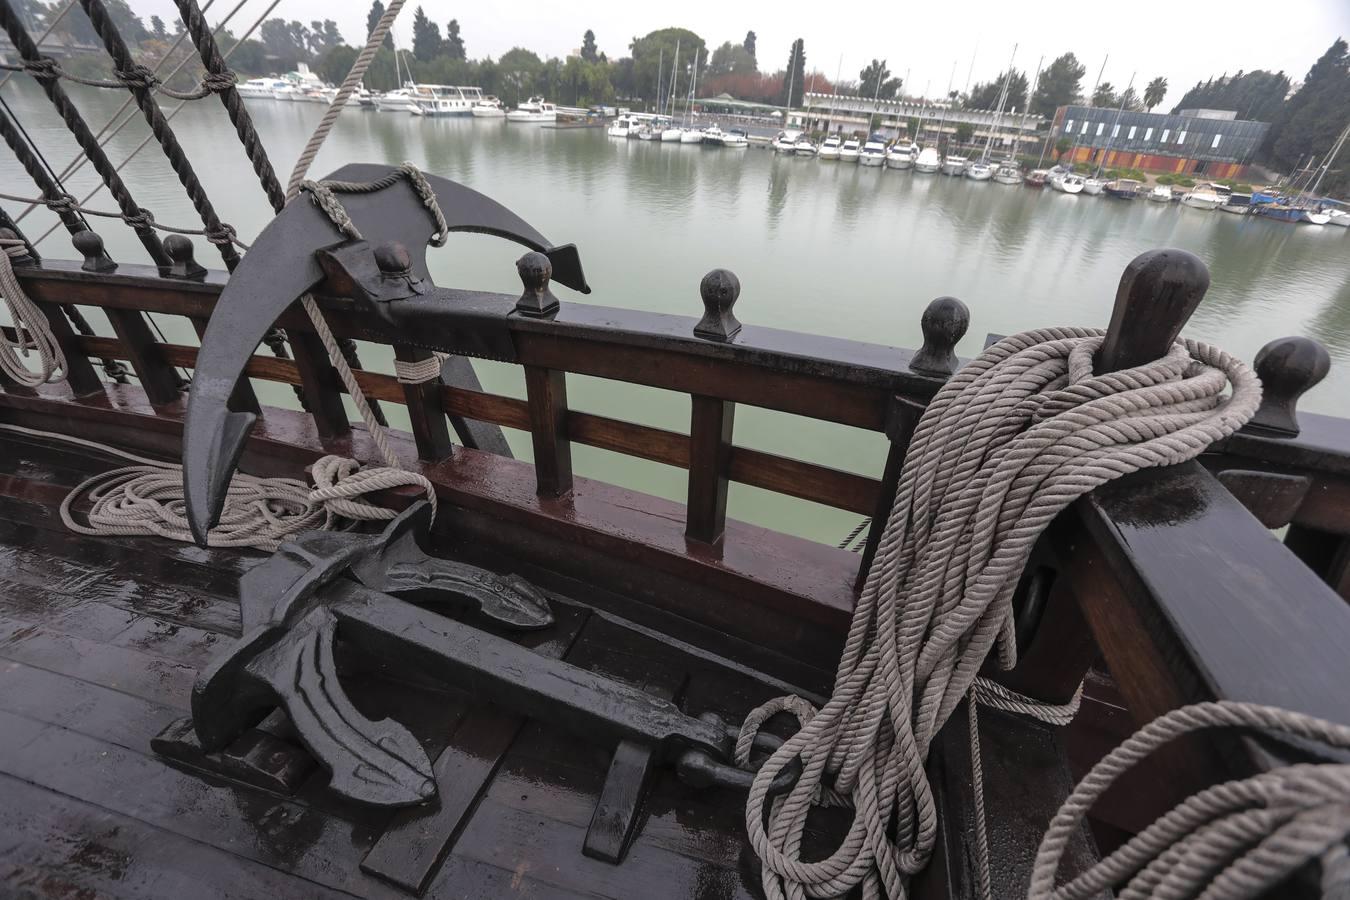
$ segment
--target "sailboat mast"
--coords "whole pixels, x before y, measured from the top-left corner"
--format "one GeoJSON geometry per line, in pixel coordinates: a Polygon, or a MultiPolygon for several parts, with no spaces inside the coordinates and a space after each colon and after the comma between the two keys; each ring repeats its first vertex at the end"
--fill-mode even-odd
{"type": "Polygon", "coordinates": [[[1325,174],[1329,171],[1329,167],[1336,159],[1350,132],[1350,122],[1343,130],[1335,143],[1324,158],[1315,181],[1310,187],[1309,192],[1315,195],[1325,174]]]}
{"type": "Polygon", "coordinates": [[[1098,177],[1101,172],[1112,142],[1117,132],[1125,103],[1126,98],[1131,90],[1137,72],[1133,72],[1126,89],[1122,92],[1116,116],[1113,123],[1112,130],[1098,160],[1098,164],[1093,177],[1098,177]]]}
{"type": "Polygon", "coordinates": [[[680,45],[680,41],[677,37],[677,45],[675,49],[674,59],[672,69],[672,78],[669,87],[669,115],[673,123],[673,118],[675,107],[676,88],[678,77],[678,62],[680,45]]]}
{"type": "Polygon", "coordinates": [[[658,116],[661,114],[662,105],[663,58],[664,48],[662,47],[659,52],[657,93],[655,111],[658,116]]]}
{"type": "Polygon", "coordinates": [[[1008,96],[1013,71],[1013,65],[1018,46],[1015,42],[1010,58],[1003,86],[1000,92],[998,105],[995,116],[994,123],[987,136],[986,146],[981,159],[982,163],[987,163],[995,131],[1000,125],[1002,112],[1008,96]]]}
{"type": "Polygon", "coordinates": [[[1037,68],[1027,95],[1021,119],[1015,137],[1013,156],[1015,162],[1020,150],[1020,138],[1024,130],[1031,100],[1038,86],[1039,76],[1043,62],[1043,54],[1038,60],[1037,68]]]}
{"type": "MultiPolygon", "coordinates": [[[[940,119],[938,140],[940,149],[941,144],[944,134],[946,113],[951,101],[951,96],[952,86],[957,65],[957,61],[954,61],[949,81],[947,92],[944,96],[944,102],[940,119]]],[[[972,57],[972,70],[974,61],[972,57]]],[[[950,147],[950,140],[947,145],[950,147]]]]}
{"type": "MultiPolygon", "coordinates": [[[[886,69],[886,60],[882,59],[880,68],[878,69],[876,85],[874,91],[874,109],[879,100],[879,92],[886,69]]],[[[873,120],[875,113],[869,115],[868,134],[869,138],[874,127],[873,120]]]]}
{"type": "Polygon", "coordinates": [[[692,110],[692,105],[695,95],[698,72],[699,56],[699,52],[696,48],[688,100],[687,100],[684,118],[685,128],[689,127],[692,110]]]}

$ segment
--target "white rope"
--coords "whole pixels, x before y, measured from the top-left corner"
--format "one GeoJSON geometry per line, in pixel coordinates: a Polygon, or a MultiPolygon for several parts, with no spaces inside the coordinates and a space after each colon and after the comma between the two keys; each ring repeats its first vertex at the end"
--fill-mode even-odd
{"type": "Polygon", "coordinates": [[[67,362],[44,314],[26,294],[12,268],[11,259],[25,255],[28,250],[23,240],[0,238],[0,286],[0,291],[9,314],[16,336],[11,340],[6,334],[0,341],[0,369],[12,380],[28,387],[63,381],[67,378],[67,362]],[[38,355],[39,370],[35,372],[29,369],[24,360],[35,349],[38,355]]]}
{"type": "MultiPolygon", "coordinates": [[[[335,528],[344,521],[392,520],[395,511],[355,500],[363,495],[404,485],[422,488],[435,511],[437,500],[432,484],[418,473],[377,468],[362,470],[354,460],[325,455],[310,470],[316,486],[291,478],[268,478],[236,473],[231,481],[220,521],[208,534],[208,547],[251,547],[271,551],[300,531],[335,528]]],[[[184,542],[193,540],[185,513],[181,467],[176,464],[143,457],[103,443],[67,435],[0,423],[1,430],[84,447],[133,463],[87,478],[64,498],[59,511],[63,524],[73,532],[85,535],[151,535],[184,542]],[[83,499],[92,505],[81,522],[73,512],[83,499]]]]}
{"type": "Polygon", "coordinates": [[[394,370],[397,381],[404,384],[422,384],[437,380],[440,376],[447,354],[439,353],[434,353],[423,360],[413,361],[394,360],[394,370]]]}
{"type": "Polygon", "coordinates": [[[1057,888],[1055,879],[1064,851],[1087,810],[1125,772],[1156,749],[1185,734],[1208,728],[1255,728],[1322,742],[1340,750],[1350,750],[1350,728],[1279,708],[1229,701],[1190,705],[1158,717],[1102,759],[1074,789],[1052,821],[1040,845],[1033,869],[1029,900],[1079,900],[1119,886],[1121,900],[1152,898],[1220,900],[1244,900],[1262,895],[1300,867],[1321,859],[1323,897],[1342,896],[1350,887],[1346,842],[1350,837],[1350,764],[1298,764],[1214,786],[1188,798],[1106,858],[1057,888]]]}
{"type": "MultiPolygon", "coordinates": [[[[838,896],[862,884],[864,897],[906,897],[908,877],[925,867],[935,844],[937,812],[923,766],[933,738],[974,684],[985,659],[995,648],[1004,669],[1016,663],[1010,599],[1033,543],[1051,519],[1074,499],[1106,481],[1139,469],[1185,462],[1238,429],[1254,413],[1260,398],[1259,382],[1246,365],[1220,350],[1193,342],[1177,343],[1164,358],[1136,368],[1099,376],[1092,372],[1093,355],[1102,343],[1102,331],[1070,328],[1033,331],[1000,340],[954,376],[929,405],[915,433],[892,509],[851,624],[831,699],[762,765],[747,799],[746,824],[752,846],[762,860],[765,893],[770,899],[838,896]],[[799,852],[807,814],[828,789],[851,800],[856,812],[848,831],[828,858],[807,862],[799,852]],[[801,775],[792,791],[768,803],[768,785],[792,761],[800,761],[801,775]]],[[[743,732],[758,728],[753,714],[743,732]]]]}

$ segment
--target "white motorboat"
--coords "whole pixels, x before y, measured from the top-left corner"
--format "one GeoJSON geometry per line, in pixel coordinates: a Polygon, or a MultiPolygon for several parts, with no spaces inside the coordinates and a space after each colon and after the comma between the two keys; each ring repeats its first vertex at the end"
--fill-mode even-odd
{"type": "Polygon", "coordinates": [[[1182,205],[1197,209],[1210,210],[1216,209],[1222,206],[1231,191],[1220,185],[1209,183],[1200,183],[1185,193],[1181,199],[1182,205]]]}
{"type": "Polygon", "coordinates": [[[827,136],[818,149],[818,157],[823,160],[838,160],[842,143],[842,139],[837,133],[827,136]]]}
{"type": "Polygon", "coordinates": [[[635,131],[636,137],[641,141],[660,141],[661,137],[661,130],[656,125],[649,123],[645,123],[638,126],[635,131]]]}
{"type": "Polygon", "coordinates": [[[869,137],[859,152],[859,164],[864,166],[879,167],[884,165],[886,157],[886,144],[884,138],[877,134],[869,135],[869,137]]]}
{"type": "Polygon", "coordinates": [[[954,154],[948,154],[943,160],[941,170],[943,175],[956,176],[962,176],[969,162],[966,157],[954,154]]]}
{"type": "Polygon", "coordinates": [[[672,124],[660,131],[660,141],[664,143],[680,143],[683,135],[683,129],[672,124]]]}
{"type": "Polygon", "coordinates": [[[681,129],[681,133],[680,142],[684,144],[697,144],[702,143],[704,139],[704,135],[702,130],[691,127],[686,127],[681,129]]]}
{"type": "Polygon", "coordinates": [[[1140,193],[1141,183],[1137,180],[1125,178],[1119,178],[1104,184],[1104,191],[1107,196],[1117,199],[1131,201],[1137,198],[1140,193]]]}
{"type": "Polygon", "coordinates": [[[409,89],[402,88],[385,92],[375,98],[375,109],[380,112],[413,112],[415,108],[409,89]]]}
{"type": "Polygon", "coordinates": [[[1242,215],[1250,214],[1252,210],[1252,195],[1244,193],[1231,193],[1220,208],[1221,211],[1233,214],[1242,215]]]}
{"type": "Polygon", "coordinates": [[[997,183],[1007,185],[1019,185],[1023,183],[1023,175],[1021,169],[1016,163],[1009,161],[1001,164],[993,171],[993,180],[997,183]]]}
{"type": "Polygon", "coordinates": [[[1083,192],[1086,179],[1082,176],[1071,172],[1063,175],[1056,179],[1054,183],[1056,189],[1067,194],[1075,195],[1083,192]]]}
{"type": "Polygon", "coordinates": [[[625,116],[619,116],[607,129],[607,136],[612,137],[626,139],[636,136],[637,123],[625,116]]]}
{"type": "Polygon", "coordinates": [[[917,151],[916,145],[911,144],[907,145],[897,142],[887,150],[885,161],[887,168],[898,170],[906,170],[913,167],[917,151]]]}
{"type": "Polygon", "coordinates": [[[506,121],[516,123],[543,123],[556,121],[557,109],[555,104],[547,102],[541,97],[531,97],[506,114],[506,121]]]}
{"type": "Polygon", "coordinates": [[[473,117],[478,118],[498,119],[506,117],[506,110],[501,100],[494,95],[486,95],[472,106],[470,112],[473,117]]]}
{"type": "Polygon", "coordinates": [[[723,133],[721,141],[721,146],[733,149],[746,149],[749,145],[749,139],[747,134],[743,130],[733,129],[723,133]]]}
{"type": "Polygon", "coordinates": [[[703,138],[702,142],[706,145],[718,146],[722,146],[725,134],[717,124],[713,124],[703,129],[703,138]]]}
{"type": "Polygon", "coordinates": [[[1150,191],[1145,194],[1146,199],[1156,202],[1161,202],[1166,203],[1172,201],[1172,190],[1170,186],[1164,185],[1156,185],[1150,191]]]}
{"type": "Polygon", "coordinates": [[[303,99],[301,90],[288,81],[280,80],[274,84],[272,91],[273,98],[277,100],[292,102],[303,99]]]}
{"type": "Polygon", "coordinates": [[[793,150],[794,155],[811,157],[817,155],[817,146],[806,137],[802,136],[795,142],[793,150]]]}
{"type": "Polygon", "coordinates": [[[861,154],[861,140],[850,136],[842,145],[839,152],[839,160],[842,162],[858,162],[861,154]]]}
{"type": "Polygon", "coordinates": [[[1341,227],[1350,228],[1350,211],[1348,211],[1337,201],[1326,200],[1322,202],[1319,212],[1327,214],[1329,217],[1328,223],[1334,225],[1341,227]]]}
{"type": "Polygon", "coordinates": [[[776,152],[788,154],[794,154],[796,143],[802,136],[802,132],[795,130],[785,130],[779,132],[775,137],[771,143],[771,148],[776,152]]]}
{"type": "Polygon", "coordinates": [[[1090,177],[1084,179],[1082,193],[1095,196],[1102,194],[1105,187],[1106,181],[1098,178],[1090,177]]]}
{"type": "Polygon", "coordinates": [[[279,87],[286,85],[284,81],[274,78],[254,78],[237,85],[237,91],[240,96],[247,98],[261,98],[274,99],[274,91],[279,87]]]}
{"type": "Polygon", "coordinates": [[[921,150],[914,162],[914,170],[919,173],[928,174],[938,173],[942,166],[942,159],[936,148],[926,147],[921,150]]]}
{"type": "Polygon", "coordinates": [[[983,182],[991,180],[993,174],[994,168],[991,164],[981,161],[974,161],[967,166],[965,172],[965,177],[971,180],[983,182]]]}

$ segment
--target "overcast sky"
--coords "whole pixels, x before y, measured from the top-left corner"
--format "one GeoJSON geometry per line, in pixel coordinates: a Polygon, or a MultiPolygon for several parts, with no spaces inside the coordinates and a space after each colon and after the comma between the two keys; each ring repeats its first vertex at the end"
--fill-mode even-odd
{"type": "MultiPolygon", "coordinates": [[[[578,46],[587,27],[595,31],[599,48],[613,58],[627,55],[630,39],[661,27],[678,26],[694,29],[712,48],[727,40],[742,41],[748,29],[757,32],[760,68],[771,71],[785,66],[792,39],[803,37],[808,66],[832,78],[841,67],[844,77],[854,79],[871,57],[884,58],[895,75],[909,74],[907,92],[943,93],[955,67],[955,89],[963,89],[974,57],[974,81],[988,80],[1005,66],[1016,42],[1016,66],[1031,76],[1042,53],[1047,60],[1071,50],[1088,69],[1084,89],[1090,89],[1108,53],[1104,79],[1123,89],[1134,72],[1137,90],[1158,74],[1167,77],[1171,89],[1163,107],[1170,107],[1192,83],[1220,73],[1255,69],[1284,70],[1296,82],[1337,36],[1350,37],[1350,0],[1137,0],[1131,4],[1090,2],[1064,5],[1012,3],[1007,0],[964,0],[956,11],[949,2],[914,4],[788,4],[763,0],[685,0],[676,4],[602,0],[518,0],[461,4],[437,0],[423,0],[423,9],[443,30],[450,18],[458,18],[470,57],[497,56],[517,45],[543,56],[564,56],[578,46]]],[[[356,45],[364,40],[368,0],[283,0],[274,14],[303,21],[333,17],[349,43],[356,45]]],[[[175,12],[172,0],[131,0],[132,6],[145,17],[155,13],[172,22],[175,12]]],[[[408,1],[395,28],[400,46],[410,46],[414,2],[408,1]]],[[[241,32],[265,6],[265,0],[250,0],[234,20],[241,32]]],[[[217,0],[208,18],[233,6],[236,0],[217,0]]]]}

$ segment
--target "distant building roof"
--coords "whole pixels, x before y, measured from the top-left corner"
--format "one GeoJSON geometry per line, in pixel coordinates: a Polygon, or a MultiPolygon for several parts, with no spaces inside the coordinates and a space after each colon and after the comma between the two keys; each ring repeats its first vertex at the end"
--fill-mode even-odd
{"type": "Polygon", "coordinates": [[[1198,118],[1221,120],[1237,120],[1237,115],[1236,111],[1230,110],[1206,109],[1189,109],[1179,110],[1176,114],[1182,116],[1198,118]]]}

